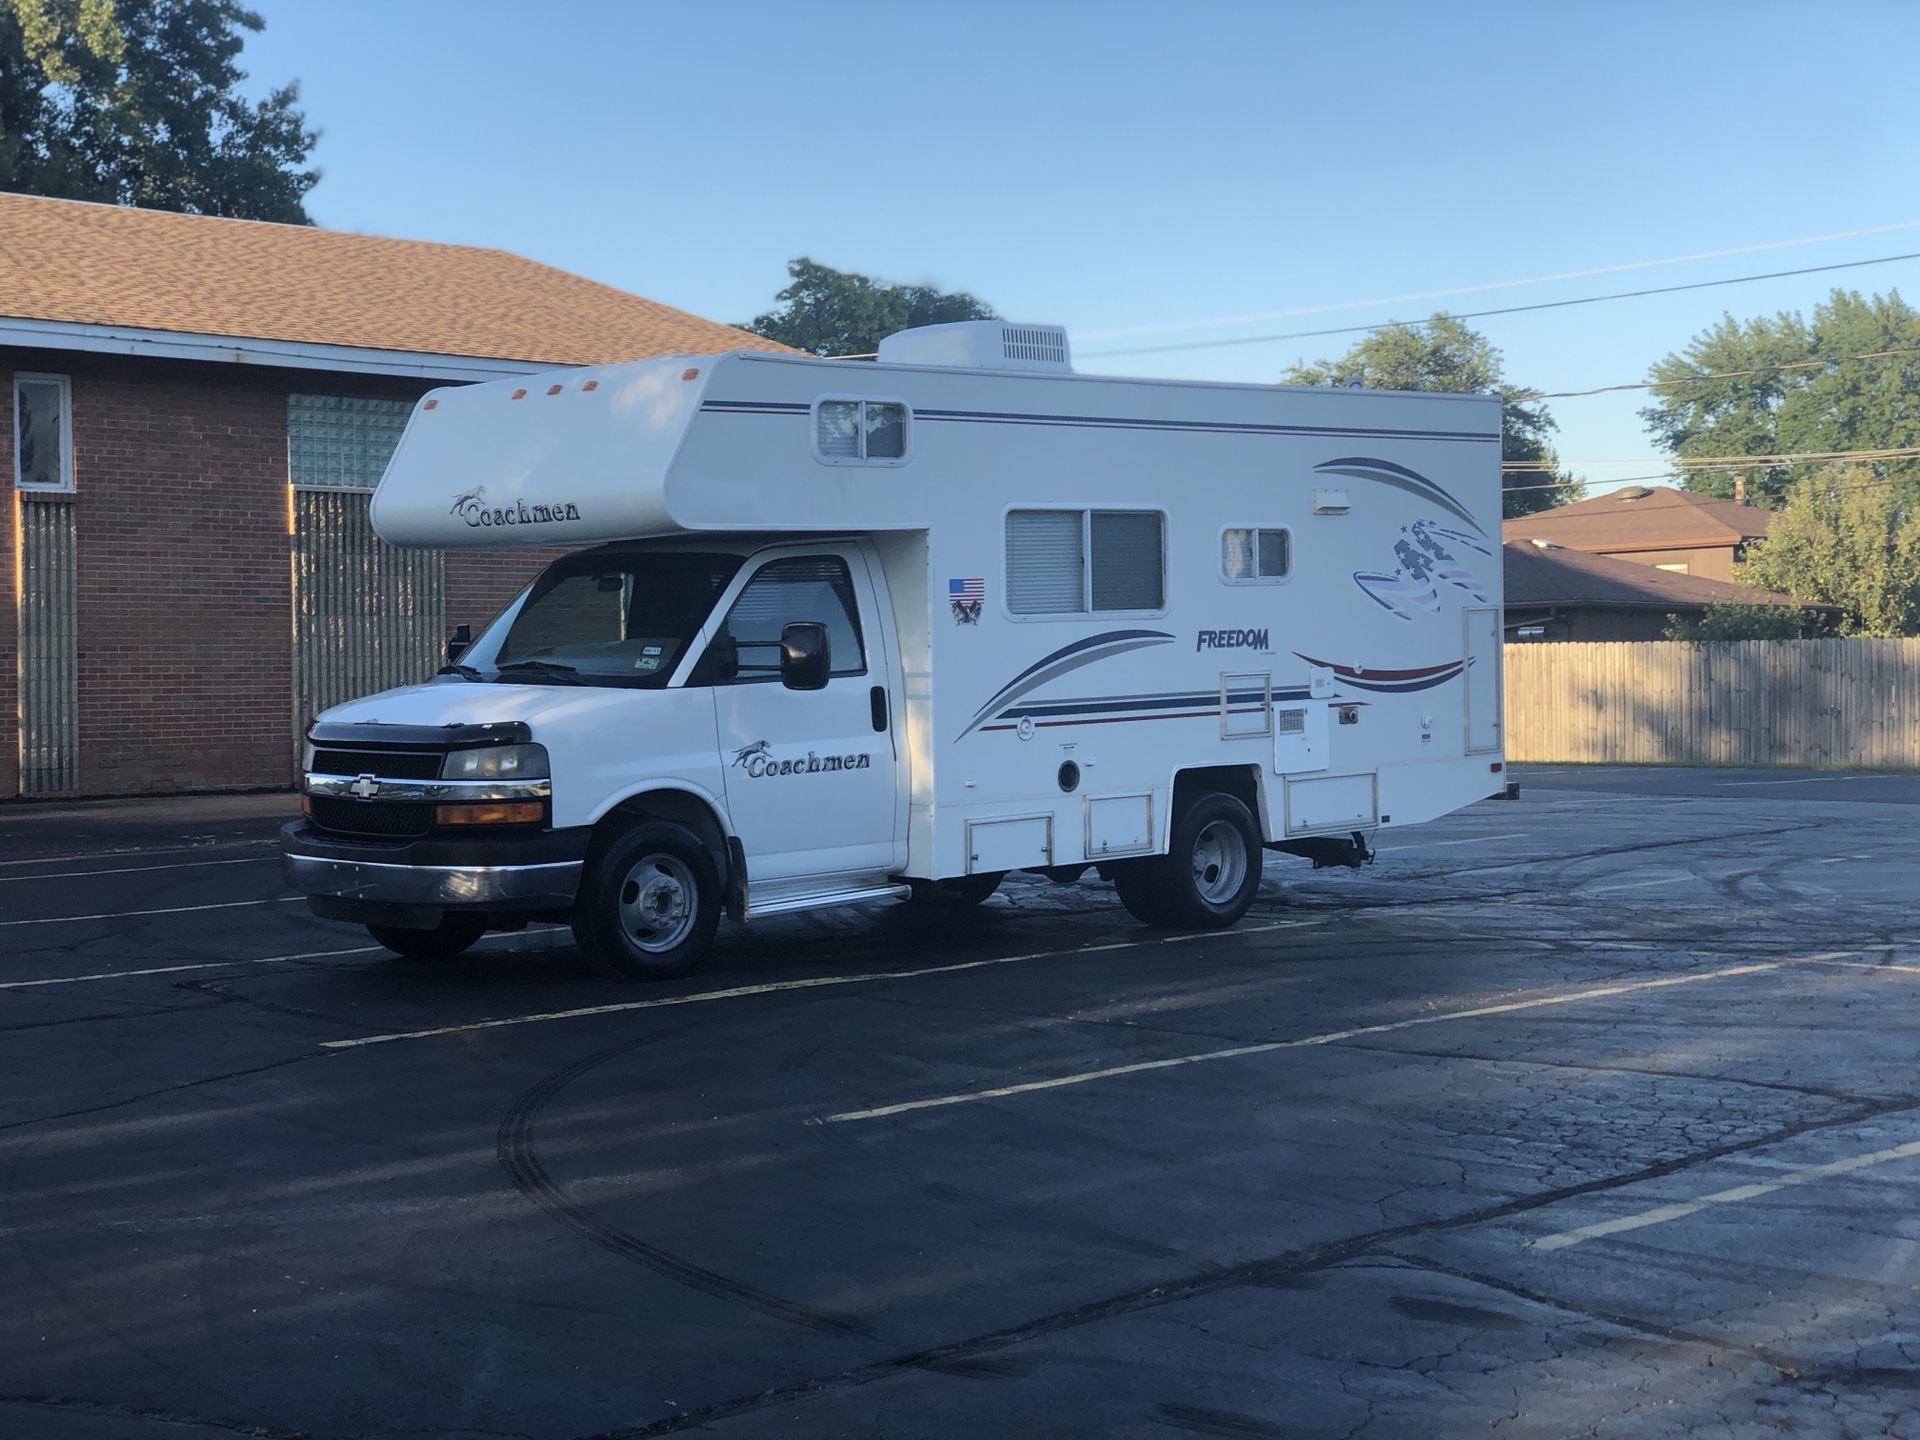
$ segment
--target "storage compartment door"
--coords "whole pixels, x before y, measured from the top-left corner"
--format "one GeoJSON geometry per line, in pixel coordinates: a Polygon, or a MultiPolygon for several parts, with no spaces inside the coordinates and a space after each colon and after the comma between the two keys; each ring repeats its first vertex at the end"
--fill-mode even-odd
{"type": "Polygon", "coordinates": [[[997,873],[1018,869],[1044,867],[1052,864],[1052,816],[1042,815],[996,820],[967,822],[968,874],[997,873]]]}
{"type": "Polygon", "coordinates": [[[1086,801],[1086,858],[1091,861],[1125,855],[1141,854],[1151,851],[1154,845],[1151,793],[1120,796],[1088,797],[1086,801]]]}
{"type": "Polygon", "coordinates": [[[1286,785],[1287,831],[1289,835],[1337,830],[1365,829],[1375,825],[1377,817],[1377,787],[1375,774],[1288,780],[1286,785]]]}
{"type": "Polygon", "coordinates": [[[1489,608],[1475,608],[1464,611],[1466,670],[1463,678],[1466,710],[1466,750],[1469,754],[1499,750],[1502,745],[1502,697],[1501,674],[1503,656],[1499,610],[1489,608]]]}

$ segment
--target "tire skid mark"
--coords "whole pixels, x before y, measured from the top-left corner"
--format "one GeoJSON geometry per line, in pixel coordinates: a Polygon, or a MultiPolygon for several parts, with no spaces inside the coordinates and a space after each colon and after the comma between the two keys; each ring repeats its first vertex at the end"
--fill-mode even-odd
{"type": "Polygon", "coordinates": [[[586,1240],[670,1280],[707,1295],[741,1305],[781,1321],[832,1336],[871,1339],[878,1333],[862,1320],[793,1302],[675,1255],[605,1221],[570,1195],[549,1175],[534,1146],[534,1123],[540,1112],[578,1078],[657,1037],[650,1036],[617,1044],[593,1053],[549,1075],[519,1096],[500,1123],[497,1140],[498,1159],[516,1188],[539,1209],[586,1240]]]}

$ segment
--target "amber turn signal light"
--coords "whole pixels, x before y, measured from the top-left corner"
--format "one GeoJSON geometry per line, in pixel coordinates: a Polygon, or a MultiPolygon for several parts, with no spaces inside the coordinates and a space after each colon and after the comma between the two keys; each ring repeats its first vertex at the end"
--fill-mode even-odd
{"type": "Polygon", "coordinates": [[[540,801],[526,802],[470,803],[435,806],[435,824],[443,826],[536,823],[543,819],[544,807],[540,801]]]}

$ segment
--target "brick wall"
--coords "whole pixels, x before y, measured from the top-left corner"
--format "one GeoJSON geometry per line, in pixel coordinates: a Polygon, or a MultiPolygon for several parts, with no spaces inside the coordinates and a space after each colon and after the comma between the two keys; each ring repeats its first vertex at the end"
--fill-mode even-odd
{"type": "Polygon", "coordinates": [[[563,549],[533,549],[525,550],[452,550],[446,554],[445,605],[448,624],[469,623],[475,637],[548,564],[568,552],[563,549]]]}

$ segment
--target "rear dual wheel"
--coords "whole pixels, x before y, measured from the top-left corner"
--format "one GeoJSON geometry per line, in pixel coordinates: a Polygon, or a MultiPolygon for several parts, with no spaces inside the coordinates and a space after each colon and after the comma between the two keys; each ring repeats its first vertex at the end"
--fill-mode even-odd
{"type": "Polygon", "coordinates": [[[1211,793],[1197,797],[1176,817],[1168,855],[1114,864],[1111,873],[1119,898],[1130,913],[1147,925],[1184,928],[1224,928],[1237,922],[1251,905],[1259,886],[1264,856],[1259,828],[1245,805],[1230,795],[1211,793]]]}

